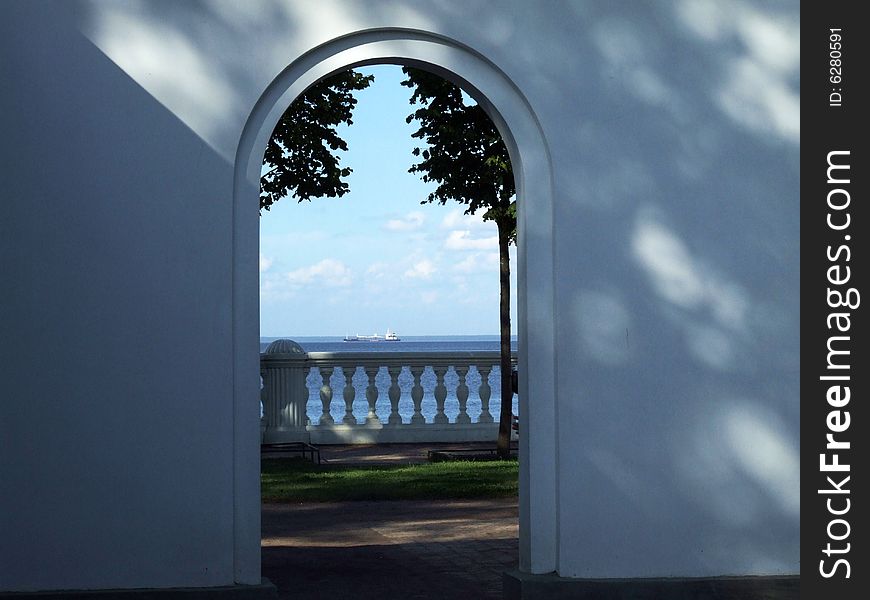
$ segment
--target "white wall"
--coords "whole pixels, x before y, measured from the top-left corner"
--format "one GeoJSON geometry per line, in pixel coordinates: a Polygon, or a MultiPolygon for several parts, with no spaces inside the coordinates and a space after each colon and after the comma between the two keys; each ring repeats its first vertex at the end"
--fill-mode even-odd
{"type": "Polygon", "coordinates": [[[256,578],[256,479],[244,446],[246,385],[256,377],[240,367],[247,341],[256,367],[256,258],[237,239],[257,232],[233,226],[257,207],[233,207],[233,170],[242,130],[269,83],[305,51],[341,35],[376,27],[408,27],[447,36],[481,54],[505,72],[537,117],[553,162],[557,431],[530,431],[531,444],[557,441],[557,532],[545,534],[560,575],[595,577],[793,573],[798,572],[798,6],[785,3],[736,3],[725,10],[701,0],[625,8],[606,2],[527,3],[443,2],[111,2],[78,0],[67,2],[6,2],[0,32],[2,94],[0,253],[0,381],[0,589],[217,585],[256,578]],[[233,295],[233,263],[252,266],[244,290],[233,295]]]}
{"type": "Polygon", "coordinates": [[[712,2],[682,2],[653,11],[637,6],[630,16],[611,8],[563,14],[550,40],[572,33],[571,60],[542,63],[530,93],[554,150],[559,392],[560,512],[559,570],[562,575],[596,577],[797,573],[799,556],[799,250],[798,52],[797,5],[766,10],[741,2],[719,12],[712,2]]]}
{"type": "Polygon", "coordinates": [[[2,274],[0,325],[0,396],[0,589],[131,587],[228,584],[233,582],[233,452],[231,314],[232,167],[76,30],[76,21],[62,3],[24,3],[9,6],[0,26],[2,42],[2,213],[0,217],[0,267],[2,274]]]}

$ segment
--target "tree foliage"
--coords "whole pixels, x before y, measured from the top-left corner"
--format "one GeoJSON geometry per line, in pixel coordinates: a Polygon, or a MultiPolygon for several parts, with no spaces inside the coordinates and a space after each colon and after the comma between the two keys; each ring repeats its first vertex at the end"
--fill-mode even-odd
{"type": "Polygon", "coordinates": [[[416,120],[420,128],[411,136],[425,142],[426,146],[414,148],[413,155],[421,160],[408,171],[419,174],[424,181],[436,183],[437,187],[423,202],[444,204],[451,200],[466,206],[465,214],[473,214],[483,209],[483,219],[496,222],[499,242],[501,411],[497,449],[501,457],[509,457],[513,391],[510,334],[510,279],[509,244],[516,241],[516,223],[515,184],[511,163],[505,143],[485,111],[478,104],[466,104],[460,88],[438,76],[422,70],[405,67],[406,80],[401,84],[414,90],[409,103],[420,106],[407,119],[408,124],[416,120]]]}
{"type": "Polygon", "coordinates": [[[466,205],[465,214],[472,214],[483,208],[483,219],[506,223],[510,230],[510,242],[516,242],[516,216],[514,176],[506,145],[489,117],[479,105],[465,103],[461,89],[447,80],[423,70],[407,67],[402,69],[408,78],[401,84],[414,90],[410,102],[420,107],[407,117],[406,122],[418,121],[420,127],[412,136],[426,143],[425,147],[416,147],[412,153],[422,160],[410,168],[408,172],[420,174],[422,181],[437,183],[437,187],[424,202],[445,204],[449,199],[466,205]]]}
{"type": "Polygon", "coordinates": [[[337,129],[340,124],[352,125],[352,114],[357,101],[352,92],[367,88],[375,78],[371,75],[365,76],[352,70],[347,70],[327,78],[313,85],[292,103],[281,117],[268,143],[264,157],[264,172],[261,176],[260,208],[270,210],[272,204],[287,196],[295,196],[299,202],[315,197],[341,197],[350,190],[345,180],[353,170],[349,167],[341,165],[337,151],[347,151],[347,144],[339,135],[337,129]]]}

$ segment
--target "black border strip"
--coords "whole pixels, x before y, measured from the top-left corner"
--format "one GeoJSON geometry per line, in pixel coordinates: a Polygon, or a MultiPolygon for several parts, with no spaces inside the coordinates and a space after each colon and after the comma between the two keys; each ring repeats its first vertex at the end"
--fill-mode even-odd
{"type": "Polygon", "coordinates": [[[805,598],[847,600],[867,597],[866,569],[866,497],[857,490],[867,487],[867,470],[861,456],[868,453],[862,442],[868,432],[866,403],[869,373],[866,364],[867,329],[861,292],[870,292],[866,285],[867,258],[866,239],[870,234],[866,189],[867,167],[865,112],[869,111],[864,78],[868,70],[866,40],[870,27],[857,13],[863,3],[805,2],[802,8],[801,52],[802,56],[801,243],[801,595],[805,598]]]}

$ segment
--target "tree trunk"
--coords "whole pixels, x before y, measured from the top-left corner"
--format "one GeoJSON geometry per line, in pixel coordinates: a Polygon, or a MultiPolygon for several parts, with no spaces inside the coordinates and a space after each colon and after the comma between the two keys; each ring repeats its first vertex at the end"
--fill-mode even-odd
{"type": "Polygon", "coordinates": [[[500,458],[510,458],[510,437],[511,431],[513,391],[512,386],[511,343],[510,308],[510,274],[509,251],[509,238],[512,228],[507,219],[497,220],[498,230],[500,262],[500,340],[501,406],[497,447],[497,453],[500,458]]]}

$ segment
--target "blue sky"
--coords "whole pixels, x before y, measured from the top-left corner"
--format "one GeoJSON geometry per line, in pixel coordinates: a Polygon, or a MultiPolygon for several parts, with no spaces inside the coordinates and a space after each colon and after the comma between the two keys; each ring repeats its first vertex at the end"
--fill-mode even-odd
{"type": "MultiPolygon", "coordinates": [[[[383,333],[388,327],[402,335],[466,335],[498,333],[498,251],[496,226],[475,216],[463,215],[464,207],[458,204],[419,204],[434,187],[407,172],[414,159],[411,153],[416,141],[410,137],[417,125],[404,122],[413,109],[409,102],[411,90],[400,85],[403,76],[398,66],[376,66],[359,70],[376,76],[369,89],[359,92],[352,126],[340,130],[350,149],[342,157],[342,164],[353,168],[349,193],[341,198],[324,198],[301,203],[285,197],[261,217],[260,278],[261,336],[317,336],[383,333]]],[[[512,326],[516,331],[516,253],[512,246],[512,326]]]]}

